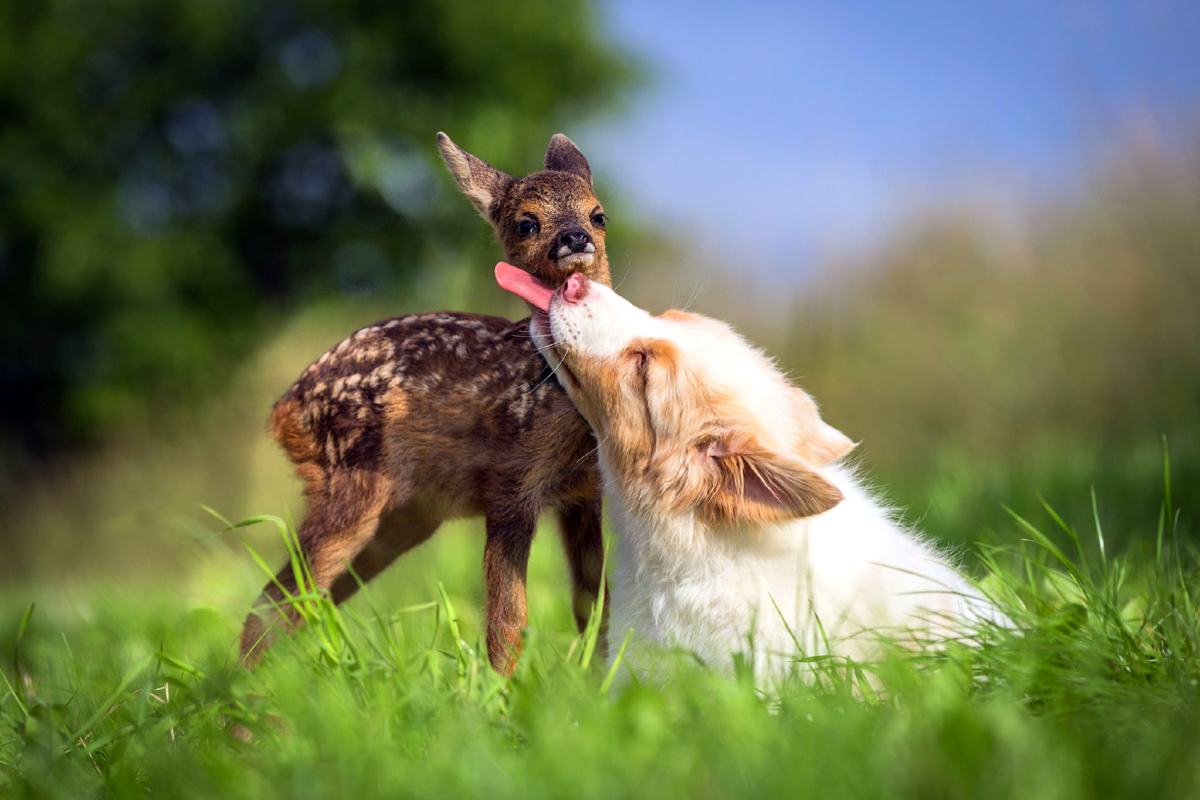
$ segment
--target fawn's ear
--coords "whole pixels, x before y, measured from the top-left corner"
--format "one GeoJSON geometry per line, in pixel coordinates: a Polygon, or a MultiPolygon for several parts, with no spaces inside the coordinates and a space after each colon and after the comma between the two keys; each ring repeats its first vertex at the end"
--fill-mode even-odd
{"type": "Polygon", "coordinates": [[[568,172],[583,178],[591,187],[592,179],[589,165],[585,157],[568,137],[560,133],[554,135],[550,142],[545,159],[544,166],[546,170],[552,170],[568,172]]]}
{"type": "Polygon", "coordinates": [[[844,499],[842,492],[828,480],[796,459],[773,452],[755,442],[726,437],[712,441],[700,449],[700,458],[704,461],[709,482],[707,495],[703,502],[705,513],[713,519],[734,523],[775,522],[818,515],[833,508],[844,499]]]}
{"type": "Polygon", "coordinates": [[[808,463],[815,465],[827,464],[843,456],[857,445],[846,435],[826,423],[820,416],[816,403],[806,392],[799,388],[794,388],[794,401],[796,408],[796,418],[802,422],[804,430],[800,440],[797,444],[797,454],[808,463]]]}
{"type": "Polygon", "coordinates": [[[490,207],[502,194],[507,185],[515,179],[459,147],[445,134],[438,132],[438,146],[444,160],[461,191],[466,195],[485,218],[492,221],[489,211],[490,207]]]}

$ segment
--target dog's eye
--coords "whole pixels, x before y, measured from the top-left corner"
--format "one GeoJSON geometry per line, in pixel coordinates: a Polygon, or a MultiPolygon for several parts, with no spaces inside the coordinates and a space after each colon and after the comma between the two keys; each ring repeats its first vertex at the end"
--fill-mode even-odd
{"type": "Polygon", "coordinates": [[[519,223],[518,224],[516,229],[519,236],[523,237],[527,237],[536,232],[538,228],[537,224],[529,220],[524,220],[519,223]]]}
{"type": "Polygon", "coordinates": [[[599,228],[605,228],[607,221],[607,216],[602,213],[597,213],[592,217],[592,221],[595,226],[599,228]]]}

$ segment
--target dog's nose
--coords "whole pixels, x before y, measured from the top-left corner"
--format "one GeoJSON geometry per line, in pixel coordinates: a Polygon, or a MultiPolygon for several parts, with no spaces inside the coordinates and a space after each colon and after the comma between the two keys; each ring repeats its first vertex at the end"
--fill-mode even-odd
{"type": "Polygon", "coordinates": [[[559,236],[559,240],[562,245],[568,247],[572,253],[582,252],[592,241],[590,236],[583,230],[579,228],[564,230],[559,236]]]}
{"type": "Polygon", "coordinates": [[[588,291],[588,279],[581,273],[575,272],[563,283],[563,297],[566,302],[572,304],[577,303],[585,297],[588,291]]]}

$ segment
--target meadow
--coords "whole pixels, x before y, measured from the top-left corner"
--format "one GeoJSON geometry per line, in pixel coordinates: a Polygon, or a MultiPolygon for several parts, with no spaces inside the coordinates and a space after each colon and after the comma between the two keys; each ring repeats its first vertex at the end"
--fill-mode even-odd
{"type": "MultiPolygon", "coordinates": [[[[282,640],[253,673],[239,668],[232,645],[240,619],[229,611],[253,594],[262,575],[240,565],[188,587],[70,595],[21,610],[18,596],[5,597],[0,649],[4,685],[0,709],[0,795],[16,797],[541,797],[822,795],[840,797],[1190,797],[1200,793],[1200,577],[1195,550],[1178,540],[1178,521],[1189,513],[1172,505],[1169,471],[1158,520],[1145,520],[1152,548],[1115,554],[1104,546],[1104,529],[1058,528],[1073,549],[1060,548],[1045,530],[1014,515],[1012,544],[983,551],[980,584],[1017,623],[1017,630],[981,630],[976,644],[949,643],[918,653],[898,650],[877,664],[855,664],[813,657],[797,662],[794,679],[765,693],[744,674],[720,674],[682,653],[679,677],[664,686],[634,682],[617,693],[595,652],[595,631],[575,635],[555,537],[543,531],[532,559],[526,652],[514,677],[505,681],[488,668],[479,629],[478,533],[467,526],[444,532],[340,610],[312,592],[293,598],[309,623],[296,638],[282,640]],[[229,734],[235,721],[255,734],[251,744],[229,734]]],[[[246,527],[224,531],[216,520],[206,546],[221,551],[246,527]]],[[[247,522],[285,541],[287,520],[260,517],[247,522]]]]}

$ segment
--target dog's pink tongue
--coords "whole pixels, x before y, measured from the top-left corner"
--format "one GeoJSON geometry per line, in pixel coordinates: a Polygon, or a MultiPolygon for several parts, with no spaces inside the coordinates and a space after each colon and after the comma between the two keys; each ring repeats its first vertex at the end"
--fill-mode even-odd
{"type": "Polygon", "coordinates": [[[505,262],[499,262],[495,268],[495,276],[500,287],[517,295],[542,311],[548,313],[551,298],[554,293],[552,289],[530,274],[505,262]]]}

